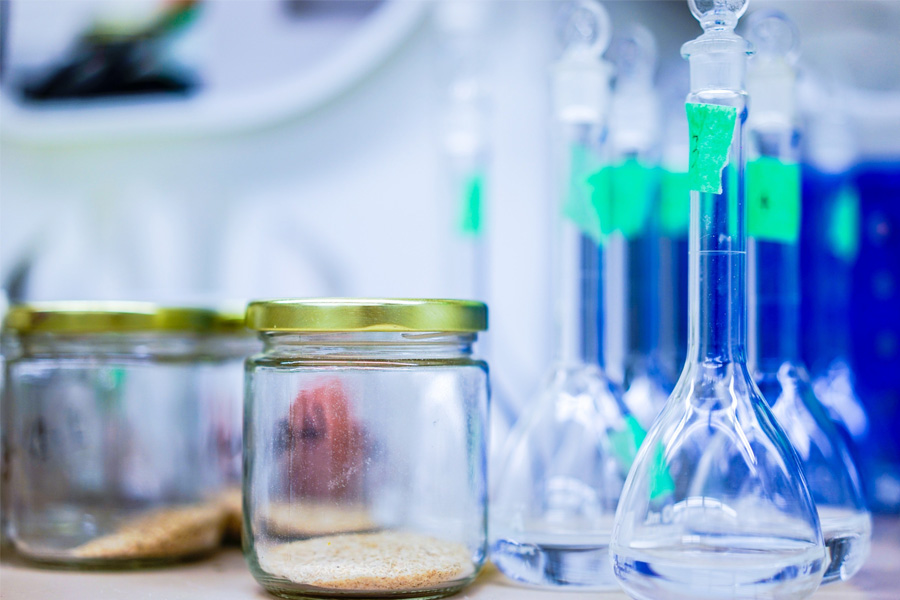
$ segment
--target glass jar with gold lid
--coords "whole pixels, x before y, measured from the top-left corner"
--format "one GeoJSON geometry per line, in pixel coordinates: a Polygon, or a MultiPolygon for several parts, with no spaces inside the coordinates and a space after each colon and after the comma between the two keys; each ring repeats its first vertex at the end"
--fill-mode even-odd
{"type": "Polygon", "coordinates": [[[487,365],[471,354],[477,333],[487,328],[487,309],[482,303],[452,300],[322,299],[251,302],[245,322],[261,336],[265,348],[246,364],[244,464],[245,553],[253,575],[269,591],[286,598],[373,597],[440,597],[456,592],[474,579],[485,558],[486,520],[485,432],[488,397],[487,365]]]}
{"type": "Polygon", "coordinates": [[[235,459],[240,447],[240,385],[243,358],[253,350],[240,318],[211,309],[168,307],[136,302],[57,302],[12,306],[4,321],[4,334],[15,339],[7,356],[4,419],[8,438],[8,533],[17,552],[26,559],[66,567],[130,568],[178,561],[206,554],[219,546],[227,520],[226,491],[235,482],[235,459]]]}

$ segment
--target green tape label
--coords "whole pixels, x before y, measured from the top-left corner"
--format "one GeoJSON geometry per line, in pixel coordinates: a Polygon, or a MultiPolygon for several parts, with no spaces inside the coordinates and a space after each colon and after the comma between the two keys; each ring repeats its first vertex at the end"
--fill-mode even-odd
{"type": "MultiPolygon", "coordinates": [[[[626,429],[622,431],[608,430],[608,438],[611,443],[612,452],[624,467],[626,471],[630,470],[638,450],[646,438],[646,431],[642,428],[633,415],[626,415],[625,419],[626,429]]],[[[654,452],[649,474],[651,499],[656,499],[674,491],[674,483],[669,472],[665,459],[662,443],[657,443],[654,452]]]]}
{"type": "Polygon", "coordinates": [[[601,167],[593,172],[587,179],[591,190],[591,205],[597,220],[598,236],[595,240],[598,244],[603,244],[613,231],[614,215],[612,201],[613,170],[608,167],[601,167]]]}
{"type": "Polygon", "coordinates": [[[689,230],[690,218],[690,188],[687,172],[680,172],[664,171],[661,176],[660,213],[660,226],[662,234],[668,236],[686,236],[689,230]]]}
{"type": "Polygon", "coordinates": [[[641,235],[646,228],[653,202],[653,194],[657,179],[657,174],[655,169],[647,167],[635,159],[629,159],[613,168],[612,172],[611,191],[612,195],[611,206],[612,230],[621,232],[628,239],[641,235]]]}
{"type": "Polygon", "coordinates": [[[854,262],[858,253],[859,243],[859,198],[855,189],[848,185],[843,187],[836,198],[830,215],[827,236],[828,244],[833,254],[849,263],[854,262]]]}
{"type": "Polygon", "coordinates": [[[796,243],[799,237],[800,225],[800,174],[799,165],[792,163],[785,163],[772,157],[761,157],[748,164],[747,169],[747,225],[748,235],[758,239],[783,243],[796,243]]]}
{"type": "Polygon", "coordinates": [[[588,148],[576,144],[570,148],[568,189],[562,211],[564,216],[575,224],[583,234],[589,236],[599,245],[605,240],[605,234],[601,226],[601,215],[606,215],[609,195],[607,169],[601,168],[599,160],[588,148]]]}
{"type": "Polygon", "coordinates": [[[484,179],[483,175],[479,173],[474,173],[464,183],[462,189],[462,193],[459,225],[461,234],[477,237],[481,235],[483,228],[483,195],[484,179]]]}
{"type": "Polygon", "coordinates": [[[626,426],[624,430],[619,431],[611,429],[608,432],[608,438],[611,444],[611,450],[615,456],[623,466],[626,472],[631,468],[639,448],[646,436],[646,432],[632,415],[626,415],[624,418],[626,426]]]}
{"type": "Polygon", "coordinates": [[[722,194],[722,171],[728,162],[728,156],[733,137],[737,115],[737,109],[733,107],[701,103],[686,103],[686,109],[690,134],[689,186],[691,190],[715,194],[722,194]]]}

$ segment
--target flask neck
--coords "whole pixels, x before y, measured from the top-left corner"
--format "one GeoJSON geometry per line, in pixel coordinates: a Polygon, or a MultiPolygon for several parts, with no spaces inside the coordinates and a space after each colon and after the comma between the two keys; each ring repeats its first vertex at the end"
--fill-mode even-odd
{"type": "Polygon", "coordinates": [[[799,278],[799,249],[797,243],[783,243],[751,238],[749,258],[750,289],[749,300],[750,333],[749,344],[749,359],[752,372],[776,373],[784,362],[798,364],[800,357],[799,328],[800,301],[799,278]]]}
{"type": "MultiPolygon", "coordinates": [[[[789,239],[767,239],[765,229],[757,231],[755,227],[749,242],[748,272],[750,284],[749,303],[749,361],[751,370],[758,373],[775,374],[784,363],[800,364],[800,262],[798,241],[789,239]]],[[[799,158],[798,137],[789,120],[781,126],[765,128],[763,123],[750,123],[753,159],[779,161],[786,168],[797,163],[799,158]]],[[[791,197],[799,203],[799,182],[791,197]]],[[[790,185],[785,181],[781,187],[786,188],[790,185]]]]}
{"type": "Polygon", "coordinates": [[[601,242],[602,234],[594,209],[594,196],[603,191],[605,168],[602,140],[605,132],[604,124],[593,122],[570,123],[558,122],[555,143],[557,164],[555,199],[552,205],[554,227],[553,288],[555,297],[556,361],[566,364],[603,364],[603,308],[605,300],[602,277],[604,258],[601,242]]]}
{"type": "Polygon", "coordinates": [[[689,329],[689,360],[698,363],[745,363],[746,301],[746,240],[744,210],[744,184],[743,130],[747,115],[745,93],[736,91],[713,93],[693,93],[687,98],[689,102],[734,106],[738,112],[728,156],[728,161],[722,173],[722,194],[691,191],[691,209],[689,287],[690,308],[689,329]]]}

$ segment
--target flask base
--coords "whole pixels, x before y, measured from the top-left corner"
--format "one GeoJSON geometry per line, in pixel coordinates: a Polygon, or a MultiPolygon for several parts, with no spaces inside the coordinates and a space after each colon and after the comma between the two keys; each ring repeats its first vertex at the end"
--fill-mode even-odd
{"type": "Polygon", "coordinates": [[[815,592],[820,583],[825,564],[821,546],[779,538],[765,539],[730,539],[717,539],[715,546],[695,547],[680,545],[649,547],[613,553],[614,572],[625,591],[635,600],[656,600],[663,597],[669,600],[718,600],[724,598],[735,600],[786,600],[806,598],[815,592]]]}
{"type": "Polygon", "coordinates": [[[491,552],[491,560],[503,574],[514,581],[533,586],[549,588],[567,587],[583,591],[602,591],[619,589],[613,573],[610,562],[608,544],[579,544],[568,541],[561,543],[549,543],[543,540],[535,543],[524,541],[520,536],[516,540],[501,539],[494,542],[491,552]]]}

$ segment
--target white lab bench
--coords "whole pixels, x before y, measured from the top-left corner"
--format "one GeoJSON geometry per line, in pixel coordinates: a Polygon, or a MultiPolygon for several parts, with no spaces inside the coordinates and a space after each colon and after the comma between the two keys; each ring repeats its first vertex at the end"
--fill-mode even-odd
{"type": "MultiPolygon", "coordinates": [[[[5,555],[0,566],[0,600],[272,600],[274,596],[269,595],[254,581],[237,549],[227,549],[204,561],[166,569],[126,572],[78,572],[41,569],[24,564],[13,556],[5,555]]],[[[817,591],[812,600],[900,600],[900,517],[879,517],[875,520],[872,552],[865,566],[851,582],[830,585],[817,591]]],[[[452,598],[462,600],[587,600],[627,600],[625,593],[586,593],[543,591],[519,586],[509,582],[493,568],[489,566],[472,586],[452,598]]]]}

